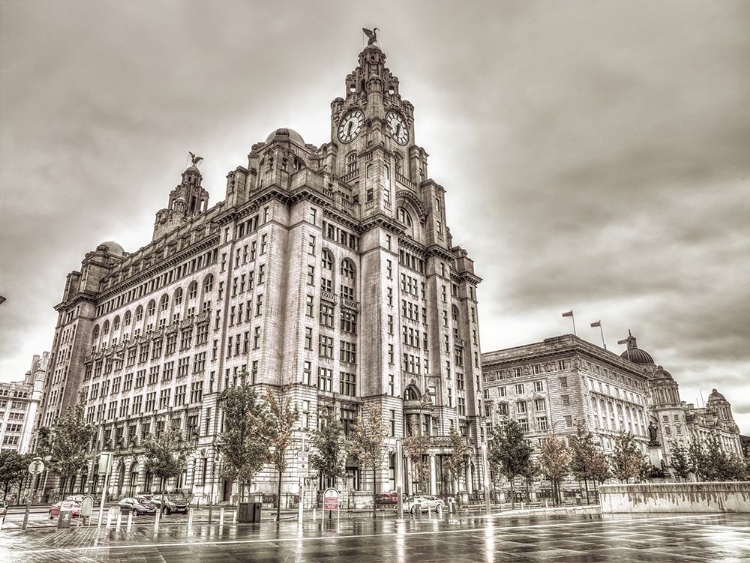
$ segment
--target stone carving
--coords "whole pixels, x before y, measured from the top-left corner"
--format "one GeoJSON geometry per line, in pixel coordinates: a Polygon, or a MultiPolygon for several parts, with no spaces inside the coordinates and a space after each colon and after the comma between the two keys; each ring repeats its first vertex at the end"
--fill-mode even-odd
{"type": "Polygon", "coordinates": [[[365,29],[367,28],[362,28],[362,30],[368,38],[368,45],[373,45],[377,43],[377,31],[379,31],[379,29],[375,27],[373,30],[365,29]]]}

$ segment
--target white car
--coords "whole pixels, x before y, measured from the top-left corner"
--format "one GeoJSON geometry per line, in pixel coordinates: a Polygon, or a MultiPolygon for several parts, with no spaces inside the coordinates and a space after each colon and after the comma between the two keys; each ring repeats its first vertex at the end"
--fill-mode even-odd
{"type": "Polygon", "coordinates": [[[444,501],[438,497],[427,495],[415,495],[406,498],[403,503],[403,510],[414,514],[419,510],[423,511],[434,510],[438,513],[441,513],[444,507],[444,501]]]}

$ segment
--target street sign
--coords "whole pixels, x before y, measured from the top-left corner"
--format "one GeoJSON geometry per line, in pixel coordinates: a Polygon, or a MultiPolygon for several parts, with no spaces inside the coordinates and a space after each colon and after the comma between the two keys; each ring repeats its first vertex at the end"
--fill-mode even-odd
{"type": "Polygon", "coordinates": [[[45,466],[41,458],[35,458],[30,464],[28,468],[30,474],[35,475],[41,474],[44,470],[45,466]]]}
{"type": "Polygon", "coordinates": [[[335,511],[339,509],[339,494],[337,490],[332,488],[328,488],[324,493],[324,510],[335,511]]]}
{"type": "Polygon", "coordinates": [[[300,453],[298,456],[298,476],[302,477],[307,476],[308,472],[309,465],[308,454],[306,453],[300,453]]]}

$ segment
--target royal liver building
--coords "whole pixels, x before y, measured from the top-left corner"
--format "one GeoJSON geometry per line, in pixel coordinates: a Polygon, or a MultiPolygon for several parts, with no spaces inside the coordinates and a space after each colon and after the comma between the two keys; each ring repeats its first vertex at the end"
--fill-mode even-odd
{"type": "MultiPolygon", "coordinates": [[[[451,452],[447,436],[454,427],[469,441],[471,461],[459,487],[471,491],[481,483],[477,445],[484,439],[476,276],[467,252],[453,242],[447,222],[443,187],[429,178],[427,152],[415,143],[414,106],[401,97],[399,81],[386,66],[386,55],[373,43],[360,52],[356,69],[345,78],[345,96],[332,101],[330,141],[319,147],[306,143],[298,132],[282,127],[251,147],[247,162],[228,172],[225,200],[210,207],[197,156],[170,194],[167,207],[157,212],[152,242],[130,254],[115,242],[105,242],[85,256],[80,270],[68,274],[53,343],[52,362],[39,427],[50,426],[84,389],[87,419],[99,429],[91,451],[110,450],[116,452],[111,491],[116,497],[157,488],[138,446],[146,436],[169,427],[178,428],[196,445],[182,476],[169,482],[169,488],[189,489],[196,497],[230,500],[237,487],[221,475],[222,392],[244,377],[261,388],[272,388],[291,397],[301,412],[297,440],[316,426],[320,409],[336,409],[347,432],[363,403],[378,402],[392,437],[376,482],[348,460],[346,490],[394,489],[395,441],[407,431],[422,432],[432,438],[426,453],[431,493],[442,493],[447,482],[441,458],[451,452]]],[[[102,490],[93,457],[88,472],[65,484],[65,492],[102,490]]],[[[254,484],[258,491],[276,491],[278,480],[270,466],[254,484]]],[[[281,484],[285,492],[297,492],[298,474],[295,456],[281,484]]],[[[404,487],[411,489],[417,476],[409,469],[404,487]]]]}

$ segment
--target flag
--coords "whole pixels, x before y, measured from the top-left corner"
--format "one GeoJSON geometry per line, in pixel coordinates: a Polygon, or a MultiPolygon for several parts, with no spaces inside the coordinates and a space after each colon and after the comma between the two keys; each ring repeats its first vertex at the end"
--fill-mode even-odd
{"type": "Polygon", "coordinates": [[[626,339],[622,340],[620,340],[619,339],[618,344],[622,345],[623,344],[627,344],[628,340],[626,339]]]}
{"type": "Polygon", "coordinates": [[[601,327],[601,321],[597,321],[592,323],[591,322],[591,327],[601,327]]]}
{"type": "Polygon", "coordinates": [[[571,309],[571,311],[563,313],[562,316],[563,317],[573,317],[573,312],[571,309]]]}

